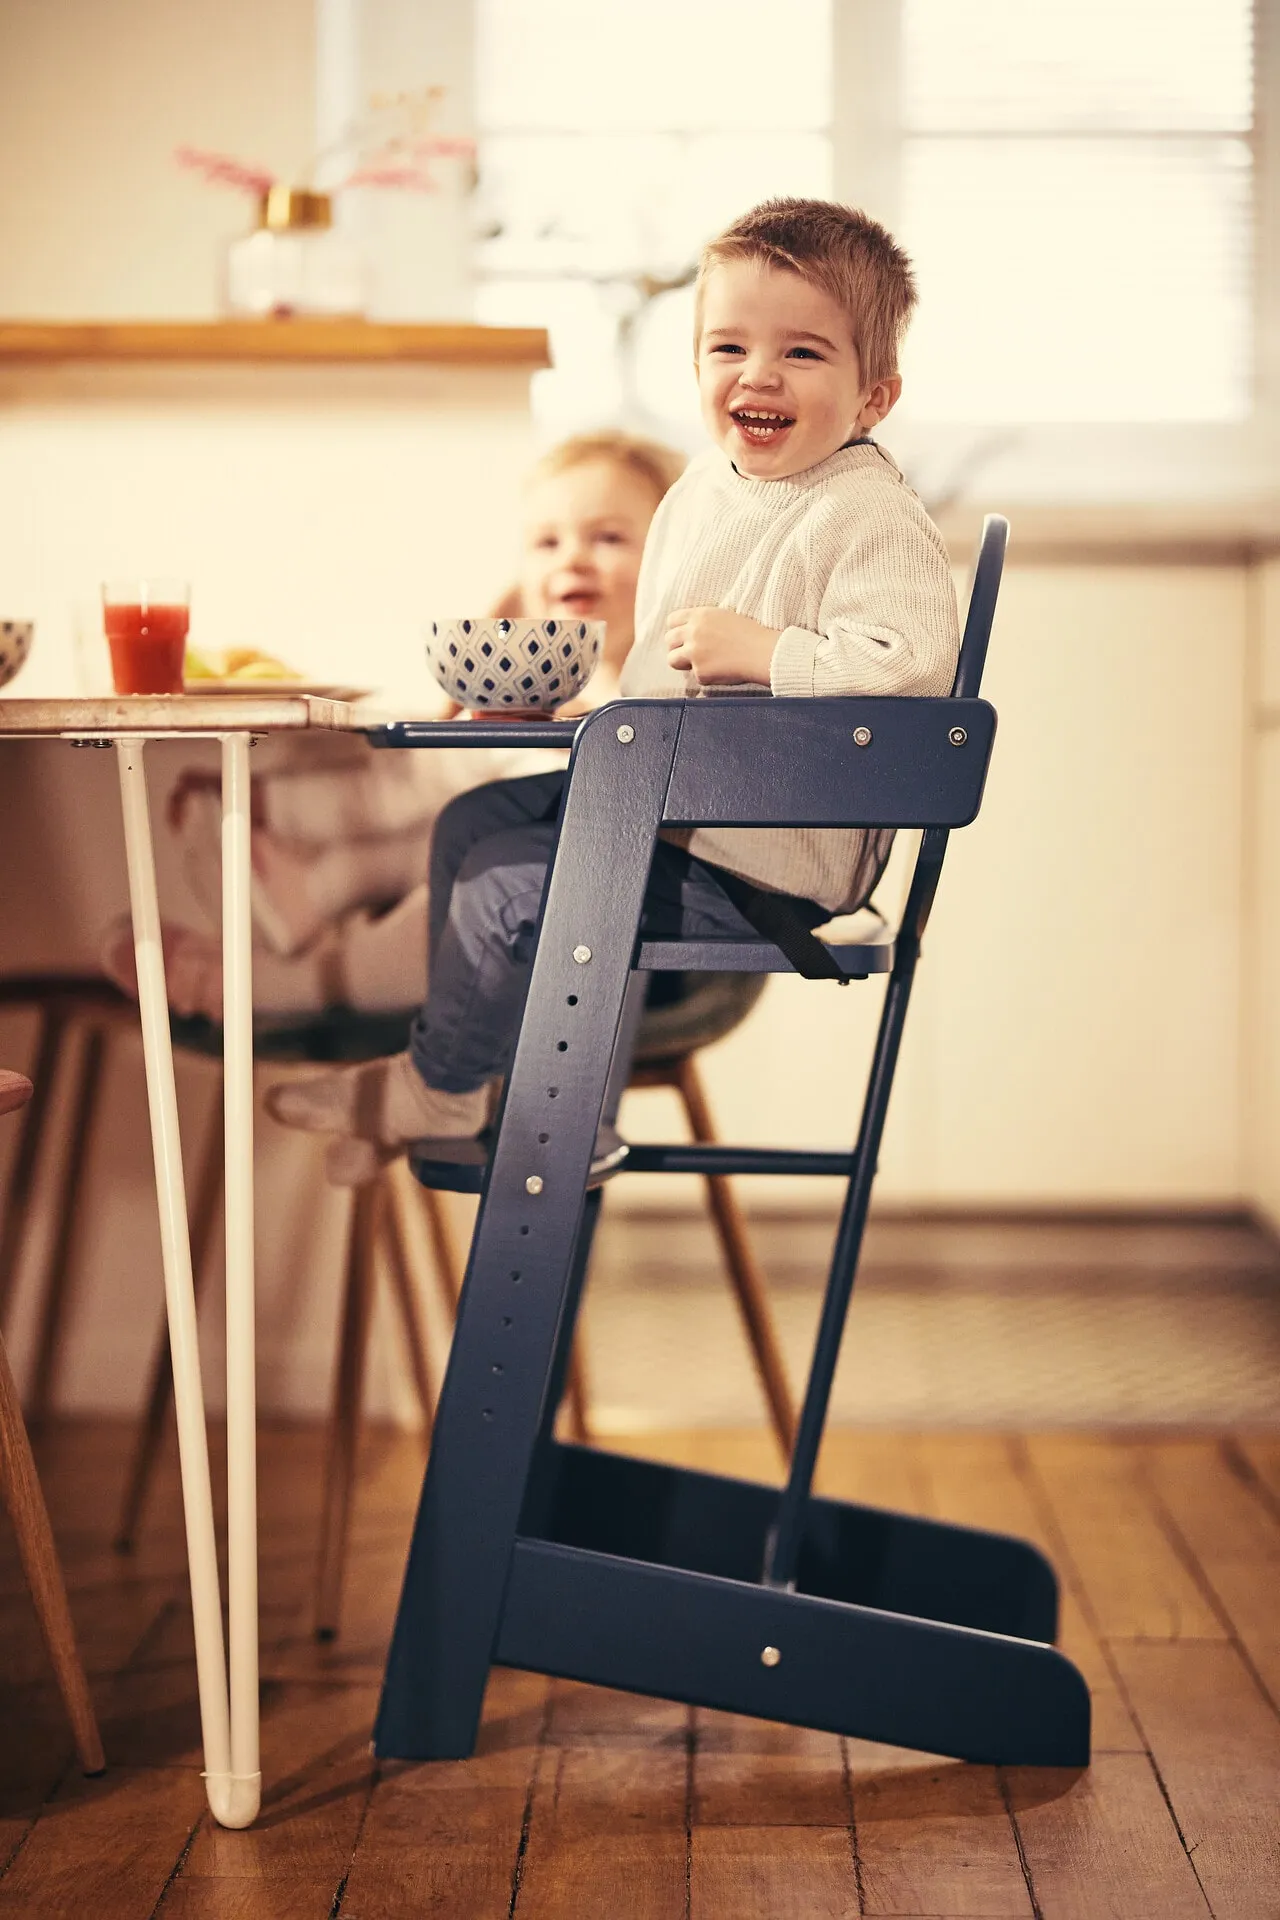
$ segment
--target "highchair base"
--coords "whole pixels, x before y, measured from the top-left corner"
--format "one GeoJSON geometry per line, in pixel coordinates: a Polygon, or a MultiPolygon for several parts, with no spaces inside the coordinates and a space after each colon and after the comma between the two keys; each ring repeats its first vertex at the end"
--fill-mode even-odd
{"type": "MultiPolygon", "coordinates": [[[[513,1553],[494,1658],[498,1663],[989,1764],[1079,1767],[1089,1763],[1090,1700],[1079,1671],[1049,1644],[1056,1628],[1057,1590],[1052,1568],[1035,1547],[1009,1537],[833,1500],[810,1501],[795,1592],[760,1584],[768,1532],[777,1508],[776,1488],[549,1443],[541,1451],[513,1553]]],[[[402,1717],[385,1702],[377,1754],[402,1759],[459,1758],[473,1751],[476,1728],[437,1712],[402,1717]]]]}

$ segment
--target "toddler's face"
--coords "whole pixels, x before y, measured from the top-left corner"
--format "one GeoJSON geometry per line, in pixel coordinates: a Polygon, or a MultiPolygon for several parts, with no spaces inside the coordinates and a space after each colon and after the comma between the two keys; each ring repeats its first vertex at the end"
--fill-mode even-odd
{"type": "Polygon", "coordinates": [[[884,416],[896,395],[896,381],[865,389],[848,319],[835,299],[796,274],[750,261],[728,261],[713,267],[704,283],[697,363],[703,419],[710,434],[744,476],[778,480],[811,468],[884,416]]]}
{"type": "Polygon", "coordinates": [[[615,658],[618,646],[629,647],[634,627],[635,590],[645,538],[657,504],[654,490],[638,476],[608,460],[592,461],[535,481],[527,494],[520,587],[524,607],[531,616],[597,619],[608,621],[607,654],[615,658]]]}

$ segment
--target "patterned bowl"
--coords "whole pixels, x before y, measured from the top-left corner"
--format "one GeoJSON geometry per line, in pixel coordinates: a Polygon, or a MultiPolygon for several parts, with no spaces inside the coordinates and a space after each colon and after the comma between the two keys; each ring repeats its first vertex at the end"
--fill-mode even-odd
{"type": "Polygon", "coordinates": [[[447,694],[472,712],[520,713],[552,711],[575,697],[589,679],[599,659],[606,627],[603,621],[495,617],[432,621],[426,642],[427,662],[447,694]]]}
{"type": "Polygon", "coordinates": [[[34,633],[34,623],[30,621],[12,621],[0,621],[0,687],[4,686],[15,677],[24,664],[30,652],[34,633]]]}

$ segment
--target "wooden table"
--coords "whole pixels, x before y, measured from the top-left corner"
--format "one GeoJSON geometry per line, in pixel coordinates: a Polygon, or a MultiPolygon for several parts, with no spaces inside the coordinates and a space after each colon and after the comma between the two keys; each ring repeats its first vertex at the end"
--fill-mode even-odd
{"type": "Polygon", "coordinates": [[[352,708],[329,699],[275,695],[138,697],[58,700],[0,700],[0,735],[55,737],[116,748],[120,780],[170,1341],[194,1627],[206,1786],[210,1809],[223,1827],[250,1826],[260,1806],[253,1167],[253,1048],[251,959],[249,750],[253,736],[280,731],[351,728],[352,708]],[[213,736],[221,740],[224,1015],[229,1664],[225,1645],[170,1026],[144,760],[147,740],[213,736]]]}

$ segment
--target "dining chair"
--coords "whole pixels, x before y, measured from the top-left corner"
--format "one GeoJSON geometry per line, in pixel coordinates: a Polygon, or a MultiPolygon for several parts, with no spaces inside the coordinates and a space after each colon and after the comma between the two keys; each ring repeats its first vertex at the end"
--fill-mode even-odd
{"type": "MultiPolygon", "coordinates": [[[[0,1233],[0,1317],[10,1301],[20,1254],[27,1245],[43,1174],[53,1226],[33,1288],[38,1309],[35,1354],[27,1396],[27,1418],[34,1427],[47,1418],[55,1399],[85,1218],[83,1172],[100,1119],[111,1047],[120,1031],[138,1032],[135,1002],[99,977],[45,972],[0,976],[0,1010],[35,1015],[35,1085],[11,1169],[0,1233]],[[66,1127],[56,1126],[55,1084],[64,1080],[66,1127]]],[[[462,1265],[446,1209],[435,1195],[424,1195],[393,1168],[372,1191],[354,1197],[344,1234],[342,1296],[327,1430],[316,1595],[317,1630],[336,1620],[350,1516],[368,1340],[378,1274],[385,1271],[402,1330],[404,1355],[428,1440],[434,1405],[431,1365],[421,1304],[421,1277],[414,1269],[409,1210],[423,1214],[435,1274],[450,1321],[456,1305],[462,1265]]],[[[287,1026],[265,1027],[256,1040],[256,1055],[278,1066],[371,1057],[400,1045],[403,1031],[381,1016],[352,1016],[336,1010],[287,1026]]],[[[159,1458],[173,1393],[167,1333],[161,1328],[150,1366],[142,1411],[126,1475],[115,1539],[120,1551],[132,1549],[159,1458]]],[[[196,1160],[190,1216],[193,1278],[198,1298],[206,1288],[221,1209],[224,1140],[219,1102],[196,1160]]],[[[206,1020],[173,1018],[175,1045],[190,1053],[221,1062],[221,1029],[206,1020]]],[[[324,1177],[317,1151],[313,1178],[324,1177]]]]}
{"type": "MultiPolygon", "coordinates": [[[[20,1558],[83,1771],[91,1775],[104,1771],[105,1759],[87,1680],[77,1645],[64,1579],[22,1411],[4,1343],[0,1337],[0,1489],[15,1532],[20,1558]]],[[[14,1112],[31,1101],[33,1083],[22,1074],[0,1068],[0,1116],[14,1112]]]]}

